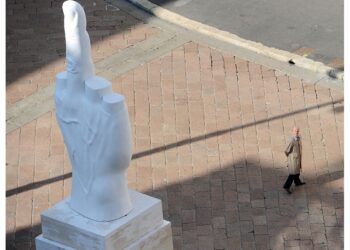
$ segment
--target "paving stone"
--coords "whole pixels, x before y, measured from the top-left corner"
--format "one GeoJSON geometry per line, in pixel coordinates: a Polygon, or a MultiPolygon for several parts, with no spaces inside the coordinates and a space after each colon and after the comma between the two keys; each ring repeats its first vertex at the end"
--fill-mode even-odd
{"type": "MultiPolygon", "coordinates": [[[[172,222],[174,249],[342,249],[344,236],[343,229],[344,210],[343,169],[343,129],[342,92],[310,84],[302,80],[285,75],[277,75],[275,70],[239,58],[232,52],[221,51],[196,42],[188,42],[120,75],[111,77],[113,89],[124,95],[128,106],[134,145],[134,157],[128,170],[128,178],[130,187],[162,199],[164,216],[172,222]],[[302,178],[308,183],[302,187],[293,187],[293,192],[290,196],[282,188],[287,172],[283,150],[289,139],[293,124],[300,125],[304,148],[302,178]]],[[[71,168],[63,140],[55,119],[55,113],[50,111],[6,135],[7,235],[7,246],[22,249],[34,248],[34,237],[40,233],[40,213],[69,194],[71,187],[71,168]]],[[[58,25],[62,19],[61,3],[50,1],[50,7],[33,10],[38,3],[30,2],[26,11],[24,2],[14,1],[8,4],[9,32],[7,39],[8,63],[7,68],[7,102],[10,106],[52,83],[56,73],[64,68],[64,40],[62,27],[58,25]],[[48,37],[49,43],[38,43],[44,36],[48,37]],[[53,22],[41,22],[51,18],[53,22]]],[[[92,36],[94,60],[102,62],[108,56],[141,41],[148,41],[158,33],[159,29],[141,22],[122,10],[113,10],[101,0],[94,6],[85,1],[81,1],[85,6],[92,36]]]]}

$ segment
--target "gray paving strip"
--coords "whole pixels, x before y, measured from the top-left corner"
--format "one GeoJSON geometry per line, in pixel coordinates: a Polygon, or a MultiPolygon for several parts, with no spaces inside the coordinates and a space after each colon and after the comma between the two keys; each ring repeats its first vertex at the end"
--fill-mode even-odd
{"type": "MultiPolygon", "coordinates": [[[[151,60],[163,55],[189,41],[189,40],[181,36],[176,36],[176,34],[165,31],[162,31],[145,40],[114,54],[107,58],[102,60],[95,64],[96,74],[110,80],[117,76],[129,71],[151,60]]],[[[53,97],[54,89],[54,84],[51,84],[44,88],[7,108],[6,117],[6,133],[10,132],[54,109],[54,101],[53,97]]]]}
{"type": "MultiPolygon", "coordinates": [[[[185,43],[191,41],[182,36],[178,36],[175,34],[164,31],[159,34],[152,36],[148,39],[143,42],[136,45],[123,50],[122,52],[113,55],[96,64],[96,70],[99,75],[107,72],[112,74],[112,76],[116,76],[124,73],[155,58],[161,56],[185,43]]],[[[110,77],[109,74],[106,74],[106,78],[110,77]]]]}
{"type": "Polygon", "coordinates": [[[44,88],[32,95],[22,100],[7,108],[6,113],[6,134],[20,127],[38,117],[46,113],[54,108],[54,101],[53,97],[54,89],[54,84],[50,84],[50,85],[44,88]]]}
{"type": "MultiPolygon", "coordinates": [[[[145,40],[116,53],[105,59],[95,64],[96,74],[109,80],[153,59],[163,55],[189,41],[193,41],[223,51],[230,53],[243,59],[275,69],[277,74],[285,74],[303,79],[310,84],[318,84],[330,88],[334,88],[339,90],[343,90],[343,81],[332,79],[323,75],[294,66],[257,53],[247,49],[222,40],[219,40],[214,37],[197,32],[192,31],[185,28],[155,17],[138,8],[129,2],[122,0],[109,0],[105,2],[117,7],[148,24],[161,29],[162,31],[145,40]]],[[[53,92],[54,94],[54,86],[53,84],[26,98],[7,108],[6,121],[6,134],[37,118],[43,114],[54,109],[53,92]]]]}

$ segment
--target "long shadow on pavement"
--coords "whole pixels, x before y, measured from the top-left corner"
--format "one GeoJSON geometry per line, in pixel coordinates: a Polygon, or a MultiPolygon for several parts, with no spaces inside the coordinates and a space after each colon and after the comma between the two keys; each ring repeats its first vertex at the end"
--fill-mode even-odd
{"type": "MultiPolygon", "coordinates": [[[[301,109],[291,112],[256,121],[249,123],[244,124],[240,126],[231,127],[231,128],[218,131],[186,139],[172,143],[159,147],[144,151],[133,154],[132,158],[133,160],[157,153],[163,151],[178,147],[195,142],[207,139],[213,137],[218,136],[235,131],[241,129],[267,122],[283,118],[300,113],[308,111],[343,102],[343,99],[339,99],[331,102],[328,102],[316,105],[301,109]]],[[[12,189],[6,191],[6,198],[11,196],[19,193],[37,188],[57,181],[66,179],[72,176],[71,172],[63,175],[58,176],[45,180],[29,184],[12,189]]]]}
{"type": "MultiPolygon", "coordinates": [[[[242,159],[202,175],[150,190],[145,192],[162,200],[164,217],[172,223],[174,249],[190,249],[238,249],[252,247],[259,249],[281,249],[282,244],[298,244],[312,248],[312,244],[326,244],[331,242],[333,249],[341,249],[343,240],[341,233],[343,224],[341,212],[343,208],[343,192],[330,187],[330,183],[343,178],[343,171],[324,174],[315,178],[305,174],[306,186],[294,188],[292,196],[288,194],[281,188],[287,175],[286,168],[271,168],[269,163],[250,163],[258,161],[254,159],[242,159]],[[326,212],[338,220],[331,225],[324,227],[323,217],[326,212]],[[320,221],[314,220],[321,217],[320,221]]],[[[24,228],[14,233],[7,234],[7,249],[27,249],[29,245],[34,250],[34,238],[41,233],[40,224],[32,227],[24,228]],[[23,245],[13,246],[14,238],[18,239],[23,245]]],[[[342,164],[341,160],[335,164],[342,164]]]]}

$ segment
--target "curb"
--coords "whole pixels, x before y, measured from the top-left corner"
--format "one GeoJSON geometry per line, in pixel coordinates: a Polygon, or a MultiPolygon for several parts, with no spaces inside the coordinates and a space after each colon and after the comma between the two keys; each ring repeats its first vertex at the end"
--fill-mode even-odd
{"type": "Polygon", "coordinates": [[[266,46],[260,43],[244,39],[238,36],[233,34],[187,18],[154,4],[147,0],[126,0],[151,14],[159,18],[182,27],[188,30],[200,33],[231,44],[238,46],[256,53],[282,62],[287,63],[291,60],[296,65],[301,68],[330,77],[332,79],[343,80],[344,75],[344,71],[339,71],[320,62],[317,62],[312,60],[290,52],[266,46]]]}

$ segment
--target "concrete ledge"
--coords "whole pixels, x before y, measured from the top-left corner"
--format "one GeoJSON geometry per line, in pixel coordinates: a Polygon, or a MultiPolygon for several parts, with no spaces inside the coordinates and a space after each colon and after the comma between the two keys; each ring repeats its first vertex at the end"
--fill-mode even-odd
{"type": "MultiPolygon", "coordinates": [[[[142,237],[142,238],[123,249],[128,250],[169,250],[173,249],[172,240],[172,234],[170,222],[164,220],[161,225],[142,237]]],[[[36,239],[36,249],[55,250],[76,250],[70,247],[51,240],[45,239],[43,235],[39,235],[36,239]]],[[[90,247],[86,249],[91,249],[90,247]]]]}
{"type": "Polygon", "coordinates": [[[186,29],[212,37],[221,41],[229,43],[251,51],[258,54],[263,55],[282,62],[286,63],[292,60],[296,66],[306,69],[325,76],[339,80],[343,80],[344,72],[339,71],[324,64],[287,51],[281,50],[263,45],[263,44],[244,39],[236,35],[201,23],[187,18],[161,7],[147,0],[127,0],[130,2],[151,14],[162,19],[180,26],[186,29]]]}
{"type": "Polygon", "coordinates": [[[170,222],[164,220],[162,224],[158,227],[153,230],[146,235],[141,238],[136,242],[125,248],[125,250],[169,250],[173,249],[172,234],[172,232],[170,222]]]}
{"type": "Polygon", "coordinates": [[[35,240],[36,248],[36,249],[55,250],[75,250],[75,249],[64,245],[54,241],[50,240],[44,238],[42,234],[38,236],[37,236],[35,240]]]}
{"type": "Polygon", "coordinates": [[[145,248],[140,249],[172,249],[172,240],[170,223],[163,220],[162,206],[160,200],[140,193],[129,190],[133,205],[133,209],[128,215],[116,220],[108,222],[98,222],[87,218],[73,211],[69,206],[69,198],[64,200],[53,207],[47,210],[41,215],[42,221],[42,235],[36,239],[38,243],[37,249],[113,249],[139,249],[140,243],[145,248]],[[49,244],[50,248],[45,245],[49,244]]]}

